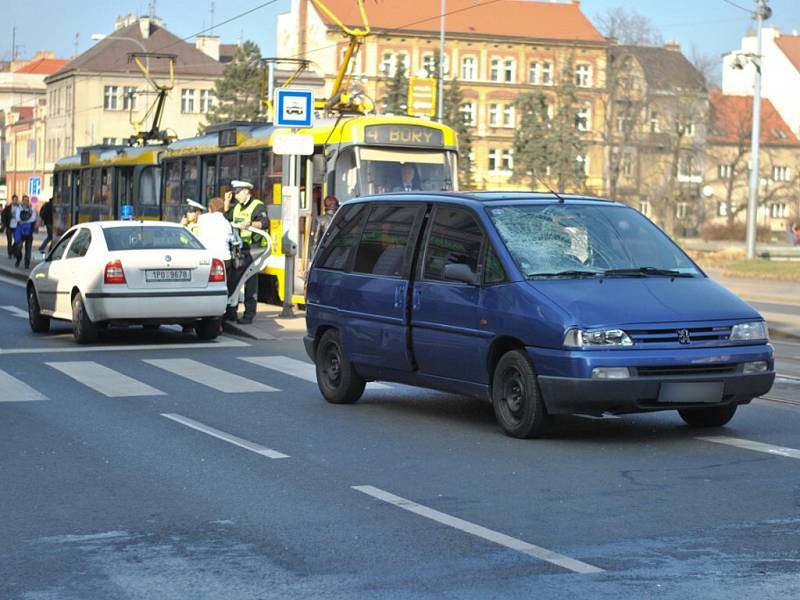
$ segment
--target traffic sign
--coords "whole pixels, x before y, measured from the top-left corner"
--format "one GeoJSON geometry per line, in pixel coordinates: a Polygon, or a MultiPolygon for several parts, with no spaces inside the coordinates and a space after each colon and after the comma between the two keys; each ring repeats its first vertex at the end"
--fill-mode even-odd
{"type": "Polygon", "coordinates": [[[314,94],[313,90],[286,88],[278,88],[275,92],[274,112],[275,112],[274,124],[279,127],[308,128],[312,126],[313,120],[314,94]]]}
{"type": "Polygon", "coordinates": [[[41,188],[42,178],[40,177],[29,177],[29,185],[28,196],[38,196],[41,192],[41,188]]]}
{"type": "Polygon", "coordinates": [[[294,134],[284,134],[276,134],[273,138],[273,153],[277,155],[311,155],[314,151],[314,139],[312,135],[294,134]]]}
{"type": "Polygon", "coordinates": [[[425,78],[409,77],[408,96],[408,114],[416,116],[427,116],[432,117],[436,116],[437,108],[437,80],[433,78],[425,78]]]}

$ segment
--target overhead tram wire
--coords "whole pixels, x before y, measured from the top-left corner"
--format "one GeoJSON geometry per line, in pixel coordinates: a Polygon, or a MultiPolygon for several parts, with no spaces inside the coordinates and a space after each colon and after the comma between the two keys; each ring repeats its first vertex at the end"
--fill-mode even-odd
{"type": "Polygon", "coordinates": [[[752,15],[754,11],[751,9],[749,9],[736,3],[731,0],[722,0],[722,1],[731,6],[746,12],[752,15]]]}

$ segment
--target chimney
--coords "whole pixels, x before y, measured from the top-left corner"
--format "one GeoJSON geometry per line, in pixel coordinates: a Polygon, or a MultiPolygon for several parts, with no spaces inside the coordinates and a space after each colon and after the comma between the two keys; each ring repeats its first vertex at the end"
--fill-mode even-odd
{"type": "Polygon", "coordinates": [[[678,40],[669,40],[664,44],[664,48],[671,51],[679,52],[681,51],[680,44],[676,41],[678,40]]]}
{"type": "Polygon", "coordinates": [[[114,26],[114,31],[121,29],[130,25],[136,21],[136,17],[130,13],[122,18],[122,16],[115,19],[114,26]]]}
{"type": "Polygon", "coordinates": [[[150,33],[151,20],[150,17],[141,17],[139,20],[139,25],[140,31],[142,38],[146,40],[149,39],[150,33]]]}
{"type": "Polygon", "coordinates": [[[216,61],[220,61],[220,37],[213,35],[198,35],[196,38],[196,48],[211,58],[216,61]]]}

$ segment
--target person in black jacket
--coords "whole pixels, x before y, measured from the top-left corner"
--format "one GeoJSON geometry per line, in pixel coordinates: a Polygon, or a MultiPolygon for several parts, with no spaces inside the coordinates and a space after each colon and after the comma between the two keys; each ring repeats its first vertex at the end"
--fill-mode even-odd
{"type": "Polygon", "coordinates": [[[52,204],[53,200],[51,197],[50,201],[43,204],[39,212],[39,217],[46,228],[47,236],[40,246],[39,248],[39,252],[43,252],[51,246],[53,241],[53,213],[52,204]]]}
{"type": "Polygon", "coordinates": [[[11,226],[12,222],[14,206],[15,208],[18,204],[18,195],[13,194],[11,200],[3,209],[1,215],[2,230],[4,230],[6,234],[8,258],[10,259],[14,254],[14,228],[11,226]]]}

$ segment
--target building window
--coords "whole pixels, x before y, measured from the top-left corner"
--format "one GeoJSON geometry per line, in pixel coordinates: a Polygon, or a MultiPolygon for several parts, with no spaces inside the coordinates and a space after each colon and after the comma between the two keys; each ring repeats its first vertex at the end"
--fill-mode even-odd
{"type": "Polygon", "coordinates": [[[576,158],[576,164],[575,166],[576,170],[576,174],[580,176],[588,176],[589,161],[587,156],[583,155],[578,155],[576,158]]]}
{"type": "Polygon", "coordinates": [[[507,127],[509,128],[514,127],[514,104],[506,104],[503,108],[503,127],[507,127]]]}
{"type": "Polygon", "coordinates": [[[65,109],[68,112],[72,110],[72,85],[68,85],[66,88],[65,109]]]}
{"type": "Polygon", "coordinates": [[[626,153],[623,157],[621,163],[621,172],[623,176],[628,177],[633,177],[633,158],[631,154],[626,153]]]}
{"type": "Polygon", "coordinates": [[[104,110],[118,110],[118,96],[119,90],[118,86],[104,86],[104,110]]]}
{"type": "Polygon", "coordinates": [[[690,121],[684,124],[684,135],[690,137],[694,136],[695,132],[695,127],[694,122],[690,121]]]}
{"type": "Polygon", "coordinates": [[[464,57],[462,60],[462,80],[473,81],[476,79],[476,61],[474,57],[464,57]]]}
{"type": "Polygon", "coordinates": [[[783,166],[774,166],[772,169],[772,179],[775,181],[790,181],[790,172],[789,167],[783,166]]]}
{"type": "Polygon", "coordinates": [[[515,80],[515,61],[512,59],[506,59],[504,63],[504,82],[509,83],[513,83],[515,80]]]}
{"type": "Polygon", "coordinates": [[[655,111],[650,111],[650,117],[649,124],[651,133],[658,133],[659,131],[658,113],[655,111]]]}
{"type": "Polygon", "coordinates": [[[136,87],[125,87],[123,90],[123,110],[136,110],[137,106],[136,97],[136,87]]]}
{"type": "Polygon", "coordinates": [[[499,151],[496,149],[489,149],[488,154],[488,170],[492,172],[496,172],[499,167],[499,151]]]}
{"type": "Polygon", "coordinates": [[[394,59],[394,55],[390,52],[385,52],[383,55],[383,59],[381,65],[381,71],[384,76],[388,76],[392,74],[395,62],[394,59]]]}
{"type": "Polygon", "coordinates": [[[183,89],[181,92],[181,113],[195,113],[195,89],[183,89]]]}
{"type": "Polygon", "coordinates": [[[732,165],[728,164],[719,164],[718,169],[719,179],[723,180],[730,179],[732,175],[732,165]]]}
{"type": "Polygon", "coordinates": [[[679,202],[676,206],[676,217],[680,219],[685,219],[688,215],[688,202],[679,202]]]}
{"type": "Polygon", "coordinates": [[[499,126],[500,122],[499,111],[499,105],[495,103],[491,103],[493,104],[489,104],[489,125],[495,127],[499,126]]]}
{"type": "Polygon", "coordinates": [[[502,169],[505,171],[513,171],[513,151],[510,149],[504,149],[502,152],[502,169]]]}
{"type": "Polygon", "coordinates": [[[682,182],[698,183],[702,183],[702,176],[699,170],[699,166],[698,161],[695,160],[695,156],[691,154],[685,154],[680,157],[678,168],[678,180],[682,182]]]}
{"type": "Polygon", "coordinates": [[[213,109],[214,99],[213,95],[211,90],[200,90],[200,104],[199,108],[201,113],[208,113],[213,109]]]}
{"type": "Polygon", "coordinates": [[[542,76],[541,81],[543,85],[552,85],[553,81],[553,66],[551,62],[542,62],[542,76]]]}
{"type": "Polygon", "coordinates": [[[529,74],[528,81],[530,84],[534,84],[538,85],[540,82],[540,66],[538,62],[529,62],[529,74]]]}
{"type": "Polygon", "coordinates": [[[648,217],[650,216],[651,212],[651,205],[649,201],[643,201],[639,203],[639,211],[644,215],[648,217]]]}
{"type": "Polygon", "coordinates": [[[465,124],[469,126],[475,126],[476,116],[476,107],[474,103],[470,101],[461,104],[460,111],[464,119],[465,124]]]}
{"type": "Polygon", "coordinates": [[[577,110],[575,120],[576,124],[576,128],[580,131],[590,131],[590,116],[591,118],[590,108],[584,107],[577,110]]]}
{"type": "Polygon", "coordinates": [[[500,60],[496,58],[491,60],[490,67],[490,80],[495,82],[500,81],[500,60]]]}
{"type": "Polygon", "coordinates": [[[726,217],[728,214],[728,206],[726,202],[719,202],[717,206],[717,216],[722,217],[726,217]]]}
{"type": "Polygon", "coordinates": [[[426,77],[435,77],[439,74],[435,70],[436,66],[435,63],[434,54],[430,53],[426,53],[422,58],[422,63],[421,67],[426,77]]]}
{"type": "Polygon", "coordinates": [[[787,207],[786,203],[771,203],[770,206],[770,217],[772,218],[781,219],[786,218],[788,214],[787,207]]]}
{"type": "Polygon", "coordinates": [[[586,64],[580,64],[576,66],[575,77],[575,82],[578,87],[591,87],[592,83],[592,70],[590,65],[586,64]]]}
{"type": "Polygon", "coordinates": [[[111,146],[116,145],[116,138],[110,137],[103,137],[102,140],[102,144],[105,145],[109,145],[111,146]]]}

